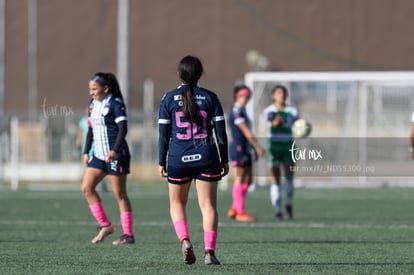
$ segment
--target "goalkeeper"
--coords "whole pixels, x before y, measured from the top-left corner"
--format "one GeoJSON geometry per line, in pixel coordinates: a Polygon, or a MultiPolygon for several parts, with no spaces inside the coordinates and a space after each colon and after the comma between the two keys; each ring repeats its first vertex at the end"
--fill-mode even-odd
{"type": "Polygon", "coordinates": [[[294,163],[291,157],[290,150],[293,144],[292,125],[299,117],[298,110],[294,107],[286,104],[286,100],[288,96],[288,92],[287,88],[281,85],[276,85],[272,91],[272,99],[273,103],[264,110],[265,114],[267,118],[270,130],[270,137],[268,150],[269,162],[272,181],[270,192],[271,201],[276,213],[275,216],[278,220],[283,220],[281,189],[281,170],[284,169],[284,174],[286,179],[285,184],[286,199],[285,206],[286,214],[289,219],[293,219],[293,197],[294,193],[293,174],[294,163]]]}

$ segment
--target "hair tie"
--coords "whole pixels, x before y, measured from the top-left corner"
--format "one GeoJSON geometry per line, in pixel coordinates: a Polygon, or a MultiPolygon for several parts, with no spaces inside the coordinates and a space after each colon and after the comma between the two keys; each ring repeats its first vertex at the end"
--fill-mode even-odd
{"type": "Polygon", "coordinates": [[[236,92],[236,96],[238,97],[239,96],[250,96],[250,90],[247,88],[244,88],[240,89],[240,90],[236,92]]]}

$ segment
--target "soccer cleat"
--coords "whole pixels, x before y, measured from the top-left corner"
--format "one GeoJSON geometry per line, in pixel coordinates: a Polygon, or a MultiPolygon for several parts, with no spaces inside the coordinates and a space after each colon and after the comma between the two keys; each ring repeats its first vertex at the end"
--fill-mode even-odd
{"type": "Polygon", "coordinates": [[[240,213],[236,214],[235,219],[236,221],[243,222],[252,222],[256,221],[256,218],[255,217],[248,214],[249,213],[243,212],[245,213],[240,213]]]}
{"type": "Polygon", "coordinates": [[[107,225],[109,226],[102,227],[98,227],[97,230],[99,231],[98,235],[97,235],[93,238],[91,242],[94,244],[96,244],[103,241],[106,237],[115,232],[115,226],[112,224],[107,225]]]}
{"type": "Polygon", "coordinates": [[[188,239],[184,239],[181,245],[184,262],[186,264],[190,265],[195,263],[196,259],[193,249],[193,247],[191,243],[188,239]]]}
{"type": "Polygon", "coordinates": [[[232,208],[228,210],[227,215],[229,218],[234,219],[236,217],[237,213],[237,211],[233,208],[232,208]]]}
{"type": "Polygon", "coordinates": [[[283,219],[283,214],[280,212],[279,212],[275,214],[275,218],[280,221],[284,220],[283,219]]]}
{"type": "Polygon", "coordinates": [[[292,219],[293,217],[293,209],[292,205],[286,205],[285,207],[288,217],[288,219],[292,219]]]}
{"type": "Polygon", "coordinates": [[[206,252],[204,260],[205,265],[220,265],[220,263],[217,258],[216,259],[215,252],[213,251],[210,251],[206,252]]]}
{"type": "Polygon", "coordinates": [[[117,240],[113,241],[112,245],[129,244],[134,244],[135,242],[134,236],[132,234],[132,236],[130,235],[124,234],[117,240]]]}

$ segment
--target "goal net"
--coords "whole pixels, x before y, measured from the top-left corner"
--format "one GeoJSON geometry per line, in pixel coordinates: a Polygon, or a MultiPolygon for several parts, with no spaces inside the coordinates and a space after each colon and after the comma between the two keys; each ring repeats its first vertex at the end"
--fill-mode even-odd
{"type": "MultiPolygon", "coordinates": [[[[299,178],[310,180],[317,178],[326,180],[343,176],[345,180],[356,184],[374,182],[384,184],[410,184],[405,177],[414,176],[413,167],[414,163],[410,163],[409,144],[409,136],[411,124],[411,116],[414,109],[414,72],[405,72],[250,72],[245,75],[245,82],[253,91],[252,97],[247,107],[248,112],[252,120],[253,129],[257,137],[262,137],[261,141],[264,145],[268,136],[268,126],[263,110],[272,103],[271,98],[271,92],[274,86],[280,84],[286,86],[289,92],[287,103],[298,108],[300,116],[312,124],[312,132],[309,138],[297,141],[303,148],[318,150],[324,153],[322,159],[326,162],[307,159],[297,163],[299,178]],[[322,164],[325,172],[310,172],[311,169],[300,171],[300,166],[322,164]],[[368,170],[369,163],[376,172],[370,174],[360,172],[368,170]],[[354,165],[354,169],[349,172],[344,163],[354,165]],[[349,173],[344,174],[337,170],[343,169],[349,173]],[[326,172],[327,165],[331,165],[330,170],[326,172]]],[[[265,160],[261,160],[255,169],[258,176],[268,176],[265,160]]],[[[261,183],[268,183],[269,178],[256,180],[261,183]]]]}

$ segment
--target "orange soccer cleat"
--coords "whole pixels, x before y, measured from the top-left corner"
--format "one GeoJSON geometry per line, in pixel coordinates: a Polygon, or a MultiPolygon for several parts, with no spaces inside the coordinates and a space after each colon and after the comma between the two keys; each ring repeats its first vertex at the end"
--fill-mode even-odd
{"type": "Polygon", "coordinates": [[[256,221],[256,218],[255,217],[250,215],[246,212],[242,213],[238,213],[235,217],[235,220],[241,222],[252,222],[256,221]]]}
{"type": "Polygon", "coordinates": [[[237,213],[237,211],[233,208],[232,208],[228,210],[227,216],[230,218],[234,219],[236,217],[237,213]]]}

